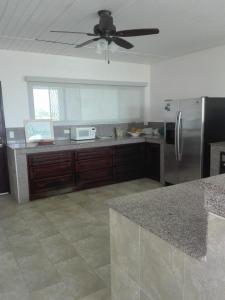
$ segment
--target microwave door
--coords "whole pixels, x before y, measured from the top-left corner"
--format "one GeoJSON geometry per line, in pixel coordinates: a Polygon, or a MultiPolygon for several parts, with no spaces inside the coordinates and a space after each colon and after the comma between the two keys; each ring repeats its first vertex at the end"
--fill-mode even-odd
{"type": "Polygon", "coordinates": [[[78,135],[80,139],[88,139],[90,134],[89,135],[89,130],[85,128],[81,128],[80,130],[79,128],[78,135]]]}

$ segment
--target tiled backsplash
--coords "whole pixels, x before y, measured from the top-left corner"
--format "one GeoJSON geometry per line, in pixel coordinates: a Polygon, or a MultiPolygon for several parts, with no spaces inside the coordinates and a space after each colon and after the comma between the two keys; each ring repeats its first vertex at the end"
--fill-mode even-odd
{"type": "MultiPolygon", "coordinates": [[[[144,123],[132,123],[110,124],[103,124],[89,125],[96,127],[97,131],[97,136],[114,136],[114,131],[115,127],[118,127],[127,131],[129,128],[134,127],[142,128],[147,127],[159,128],[163,127],[163,123],[161,122],[149,122],[148,125],[144,126],[144,123]]],[[[25,140],[25,134],[24,127],[19,127],[15,128],[6,128],[6,132],[7,140],[8,143],[20,142],[24,142],[25,140]],[[14,132],[14,136],[13,138],[10,136],[10,132],[14,132]]],[[[78,127],[76,126],[72,126],[68,125],[66,126],[54,126],[54,133],[55,139],[70,139],[70,134],[66,133],[64,133],[64,131],[73,127],[78,127]]],[[[88,124],[84,126],[89,126],[88,124]]]]}

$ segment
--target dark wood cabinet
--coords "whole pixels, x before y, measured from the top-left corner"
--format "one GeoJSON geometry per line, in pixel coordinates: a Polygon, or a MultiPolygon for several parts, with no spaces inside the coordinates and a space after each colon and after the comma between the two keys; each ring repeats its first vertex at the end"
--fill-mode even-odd
{"type": "Polygon", "coordinates": [[[31,154],[27,156],[29,181],[30,199],[32,200],[45,197],[56,194],[114,183],[145,177],[146,176],[155,180],[160,180],[160,145],[152,143],[135,143],[133,144],[121,145],[117,146],[82,149],[74,151],[61,151],[36,154],[31,154]]]}
{"type": "Polygon", "coordinates": [[[76,160],[80,161],[81,160],[93,160],[98,159],[107,158],[111,156],[113,151],[113,147],[99,147],[97,148],[93,148],[77,150],[76,153],[76,160]]]}
{"type": "Polygon", "coordinates": [[[160,181],[160,144],[154,143],[146,143],[146,168],[145,166],[146,177],[150,178],[157,181],[160,181]]]}
{"type": "Polygon", "coordinates": [[[76,151],[76,188],[79,189],[103,185],[113,183],[113,147],[100,147],[102,148],[97,148],[81,150],[76,151]]]}
{"type": "Polygon", "coordinates": [[[64,189],[64,190],[70,187],[69,192],[74,186],[74,153],[70,151],[59,151],[61,152],[56,152],[36,154],[31,154],[27,156],[28,166],[29,181],[30,199],[32,200],[43,197],[46,197],[55,194],[59,190],[64,189]]]}
{"type": "Polygon", "coordinates": [[[38,198],[50,196],[55,194],[54,192],[55,190],[57,194],[59,190],[64,189],[64,190],[69,187],[74,185],[73,180],[73,176],[71,175],[65,175],[63,176],[58,176],[49,178],[39,179],[32,181],[30,187],[30,191],[31,199],[33,200],[38,198]]]}
{"type": "Polygon", "coordinates": [[[114,149],[114,178],[116,182],[130,180],[139,178],[144,177],[144,166],[145,148],[145,144],[143,143],[133,144],[117,146],[114,149]]]}

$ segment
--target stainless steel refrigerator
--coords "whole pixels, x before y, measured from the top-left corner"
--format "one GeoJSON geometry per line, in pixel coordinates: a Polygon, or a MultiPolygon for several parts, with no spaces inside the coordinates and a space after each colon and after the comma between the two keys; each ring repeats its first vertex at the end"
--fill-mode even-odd
{"type": "Polygon", "coordinates": [[[175,184],[188,181],[210,176],[210,143],[212,142],[225,141],[225,98],[201,97],[201,98],[177,100],[165,100],[164,107],[164,121],[165,143],[164,170],[164,176],[165,184],[175,184]]]}

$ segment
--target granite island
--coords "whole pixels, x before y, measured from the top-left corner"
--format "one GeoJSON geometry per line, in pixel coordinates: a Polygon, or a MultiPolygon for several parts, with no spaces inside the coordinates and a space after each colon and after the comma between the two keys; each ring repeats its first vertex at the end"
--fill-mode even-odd
{"type": "Polygon", "coordinates": [[[212,176],[220,174],[221,170],[220,169],[220,165],[221,153],[224,152],[225,152],[225,142],[215,142],[217,143],[212,143],[210,144],[211,148],[210,159],[210,176],[212,176]]]}
{"type": "Polygon", "coordinates": [[[112,300],[218,300],[225,299],[225,175],[219,175],[213,177],[172,186],[148,191],[110,200],[108,203],[110,207],[110,224],[112,300]]]}

